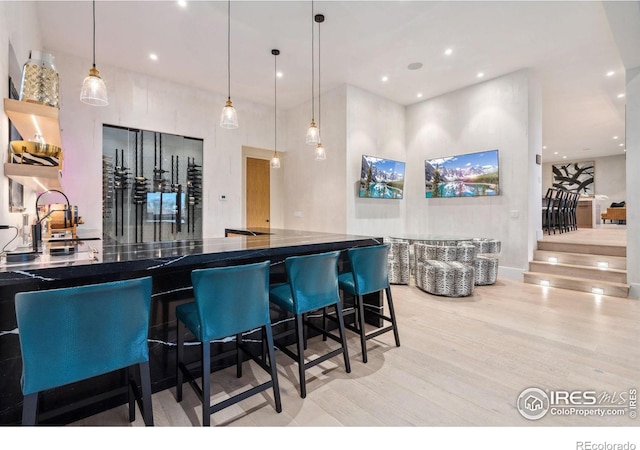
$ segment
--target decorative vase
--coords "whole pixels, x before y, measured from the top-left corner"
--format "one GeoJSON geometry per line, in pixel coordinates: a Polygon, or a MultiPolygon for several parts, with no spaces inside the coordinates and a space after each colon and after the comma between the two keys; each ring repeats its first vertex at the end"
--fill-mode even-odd
{"type": "Polygon", "coordinates": [[[44,104],[58,108],[59,106],[59,76],[53,64],[54,58],[50,53],[39,51],[32,51],[28,60],[23,67],[20,100],[44,104]]]}

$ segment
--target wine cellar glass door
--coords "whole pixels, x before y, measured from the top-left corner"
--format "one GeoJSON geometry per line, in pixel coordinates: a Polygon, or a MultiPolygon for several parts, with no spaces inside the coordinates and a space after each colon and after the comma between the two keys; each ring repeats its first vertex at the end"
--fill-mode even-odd
{"type": "Polygon", "coordinates": [[[185,239],[200,239],[202,235],[202,161],[203,143],[201,139],[143,130],[103,125],[103,229],[105,238],[111,242],[124,243],[156,242],[185,239]]]}

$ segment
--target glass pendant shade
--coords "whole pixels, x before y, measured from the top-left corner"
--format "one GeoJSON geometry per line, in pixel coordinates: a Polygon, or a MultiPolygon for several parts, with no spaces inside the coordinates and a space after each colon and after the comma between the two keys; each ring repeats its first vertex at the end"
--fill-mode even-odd
{"type": "Polygon", "coordinates": [[[221,116],[220,125],[222,128],[233,129],[238,128],[238,120],[237,113],[230,99],[228,99],[222,111],[221,116]]]}
{"type": "Polygon", "coordinates": [[[274,169],[278,169],[281,167],[280,163],[280,159],[277,155],[277,154],[273,156],[270,161],[270,167],[274,169]]]}
{"type": "Polygon", "coordinates": [[[99,71],[94,67],[90,68],[89,75],[84,79],[80,96],[80,100],[84,103],[95,106],[104,106],[108,105],[108,99],[107,90],[104,82],[99,75],[99,71]]]}
{"type": "Polygon", "coordinates": [[[320,142],[319,141],[315,150],[315,160],[317,160],[321,161],[326,160],[326,155],[324,147],[322,143],[320,142]]]}
{"type": "Polygon", "coordinates": [[[317,145],[319,141],[319,131],[317,126],[316,125],[315,121],[312,120],[306,134],[306,144],[311,145],[317,145]]]}

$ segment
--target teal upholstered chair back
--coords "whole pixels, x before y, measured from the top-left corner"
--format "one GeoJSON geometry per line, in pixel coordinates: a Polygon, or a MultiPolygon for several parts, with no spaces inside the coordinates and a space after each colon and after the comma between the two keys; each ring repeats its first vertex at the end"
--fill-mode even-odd
{"type": "Polygon", "coordinates": [[[15,304],[23,362],[22,389],[24,395],[30,394],[89,378],[146,361],[149,357],[147,340],[148,336],[152,282],[151,277],[77,287],[20,293],[16,294],[15,304]]]}
{"type": "Polygon", "coordinates": [[[299,314],[338,303],[340,299],[338,288],[338,269],[337,265],[340,251],[330,252],[310,255],[290,257],[285,260],[287,274],[294,302],[294,313],[299,314]]]}
{"type": "Polygon", "coordinates": [[[355,295],[363,295],[379,291],[389,287],[388,268],[387,261],[390,244],[381,245],[349,249],[347,252],[354,279],[355,295]]]}
{"type": "Polygon", "coordinates": [[[196,337],[204,343],[218,338],[230,336],[244,331],[270,324],[269,311],[269,275],[270,261],[238,266],[194,270],[191,275],[195,298],[200,324],[200,335],[195,331],[196,337]]]}

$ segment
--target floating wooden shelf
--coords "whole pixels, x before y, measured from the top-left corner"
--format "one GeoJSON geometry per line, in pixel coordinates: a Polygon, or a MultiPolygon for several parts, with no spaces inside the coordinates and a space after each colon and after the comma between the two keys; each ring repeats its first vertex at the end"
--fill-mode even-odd
{"type": "Polygon", "coordinates": [[[40,192],[51,189],[62,190],[62,184],[61,180],[62,176],[61,171],[56,167],[41,166],[24,164],[4,163],[4,171],[5,175],[14,181],[34,190],[40,192]]]}
{"type": "MultiPolygon", "coordinates": [[[[59,124],[59,112],[58,108],[35,103],[4,98],[4,109],[11,122],[25,140],[31,140],[35,134],[40,134],[46,143],[62,148],[61,134],[59,124]]],[[[4,163],[4,174],[12,180],[38,192],[50,189],[62,190],[61,175],[60,167],[52,167],[26,164],[4,163]]]]}
{"type": "Polygon", "coordinates": [[[31,140],[36,133],[40,134],[43,138],[45,143],[54,145],[58,147],[62,147],[62,143],[59,122],[59,109],[54,107],[35,103],[5,98],[4,103],[5,112],[24,140],[31,140]]]}

